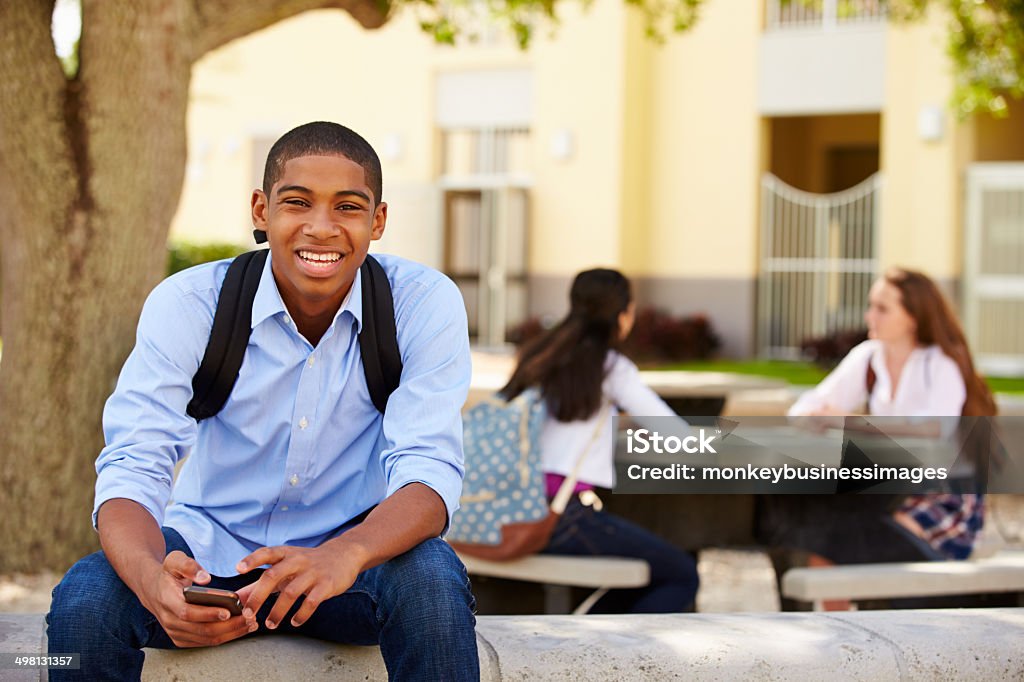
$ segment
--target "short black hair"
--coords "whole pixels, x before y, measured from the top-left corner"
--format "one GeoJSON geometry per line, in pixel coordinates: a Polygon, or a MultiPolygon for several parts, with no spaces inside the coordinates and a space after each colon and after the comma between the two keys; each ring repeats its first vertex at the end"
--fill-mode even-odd
{"type": "Polygon", "coordinates": [[[382,197],[382,173],[379,157],[371,145],[356,132],[338,123],[320,121],[303,124],[289,131],[276,141],[269,151],[264,171],[263,192],[269,196],[273,186],[282,176],[285,163],[294,158],[317,155],[341,155],[360,165],[364,171],[366,183],[374,196],[375,203],[380,205],[382,197]]]}

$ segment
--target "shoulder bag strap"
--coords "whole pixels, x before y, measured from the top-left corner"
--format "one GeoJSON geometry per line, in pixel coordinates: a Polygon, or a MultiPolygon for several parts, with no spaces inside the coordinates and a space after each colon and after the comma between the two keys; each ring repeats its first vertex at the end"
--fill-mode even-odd
{"type": "Polygon", "coordinates": [[[200,365],[192,380],[193,396],[186,409],[188,415],[199,421],[217,414],[226,402],[238,377],[251,332],[252,307],[267,256],[268,250],[257,250],[241,254],[229,266],[219,295],[209,340],[200,365]]]}
{"type": "Polygon", "coordinates": [[[399,385],[402,371],[402,363],[398,341],[392,292],[386,273],[378,261],[368,254],[361,269],[362,301],[362,329],[359,335],[359,344],[366,380],[372,401],[379,412],[384,413],[390,396],[399,385]]]}
{"type": "Polygon", "coordinates": [[[552,512],[559,515],[563,513],[575,488],[579,472],[584,461],[599,438],[612,409],[609,401],[602,404],[601,413],[594,430],[588,442],[579,455],[572,471],[564,480],[551,503],[550,508],[552,512]]]}

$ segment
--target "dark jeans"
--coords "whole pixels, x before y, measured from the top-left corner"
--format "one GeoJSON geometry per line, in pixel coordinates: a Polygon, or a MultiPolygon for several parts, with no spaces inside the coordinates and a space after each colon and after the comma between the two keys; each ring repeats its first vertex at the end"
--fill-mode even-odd
{"type": "Polygon", "coordinates": [[[769,547],[812,552],[839,564],[881,563],[942,560],[943,556],[926,542],[894,521],[892,513],[904,496],[873,495],[770,495],[761,497],[758,502],[758,539],[769,547]]]}
{"type": "MultiPolygon", "coordinates": [[[[379,645],[391,680],[476,680],[480,678],[475,633],[474,603],[465,569],[445,541],[434,538],[381,565],[363,572],[347,592],[322,603],[306,623],[296,629],[289,623],[298,603],[282,621],[275,632],[295,632],[322,640],[355,645],[379,645]]],[[[133,592],[121,581],[101,551],[77,561],[54,590],[47,631],[49,651],[81,653],[80,671],[51,670],[51,680],[139,680],[146,648],[177,649],[154,616],[143,607],[133,592]]],[[[214,577],[208,586],[236,590],[258,577],[248,575],[229,578],[214,577]]],[[[186,543],[174,529],[163,528],[168,553],[177,549],[193,556],[186,543]]],[[[257,615],[262,627],[253,636],[269,633],[262,625],[276,600],[272,596],[257,615]]]]}
{"type": "Polygon", "coordinates": [[[650,584],[643,588],[612,590],[596,603],[590,613],[669,613],[689,610],[694,602],[699,582],[695,560],[689,553],[676,547],[647,530],[620,517],[584,506],[574,497],[559,520],[548,545],[541,553],[586,556],[600,555],[644,559],[650,566],[650,584]]]}

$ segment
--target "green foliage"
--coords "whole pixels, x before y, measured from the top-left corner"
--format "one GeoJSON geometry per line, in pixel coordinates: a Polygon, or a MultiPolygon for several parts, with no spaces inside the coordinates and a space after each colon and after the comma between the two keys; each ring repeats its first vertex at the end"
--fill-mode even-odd
{"type": "Polygon", "coordinates": [[[947,51],[953,63],[956,82],[953,98],[953,105],[961,119],[978,112],[987,112],[1000,118],[1008,115],[1006,95],[1019,99],[1024,97],[1024,0],[888,0],[891,15],[897,20],[912,21],[919,19],[930,5],[939,6],[949,17],[947,51]]]}
{"type": "Polygon", "coordinates": [[[949,41],[949,52],[954,62],[957,80],[955,98],[960,115],[964,117],[978,111],[987,111],[996,116],[1005,117],[1008,113],[1004,93],[1019,99],[1024,97],[1024,0],[946,0],[953,15],[949,41]]]}
{"type": "Polygon", "coordinates": [[[720,372],[733,374],[750,375],[783,380],[793,385],[804,386],[812,386],[817,384],[827,375],[827,371],[812,363],[804,362],[773,360],[714,360],[666,364],[652,369],[720,372]]]}
{"type": "Polygon", "coordinates": [[[986,381],[993,392],[1007,394],[1024,395],[1024,377],[985,377],[986,381]]]}
{"type": "Polygon", "coordinates": [[[184,242],[176,242],[168,245],[168,257],[167,274],[170,275],[193,266],[217,260],[233,257],[246,250],[246,247],[227,243],[207,243],[199,244],[184,242]]]}
{"type": "Polygon", "coordinates": [[[663,41],[666,35],[672,32],[682,32],[688,30],[697,22],[700,6],[704,0],[624,0],[627,4],[637,7],[643,14],[645,21],[645,29],[647,36],[658,42],[663,41]]]}
{"type": "MultiPolygon", "coordinates": [[[[408,0],[417,7],[421,28],[432,35],[438,43],[453,45],[460,39],[477,42],[488,21],[493,21],[510,32],[519,47],[526,50],[540,26],[556,27],[560,22],[556,12],[557,0],[448,0],[442,3],[435,0],[408,0]]],[[[706,0],[624,0],[627,4],[637,7],[645,17],[645,29],[648,36],[660,42],[670,32],[685,31],[697,21],[699,6],[706,0]]],[[[580,0],[582,7],[589,7],[593,0],[580,0]]]]}
{"type": "MultiPolygon", "coordinates": [[[[794,386],[812,386],[818,384],[827,374],[827,370],[813,363],[807,362],[772,360],[715,360],[711,361],[696,361],[666,364],[650,368],[660,370],[677,370],[719,372],[746,375],[752,375],[783,380],[794,386]]],[[[1024,395],[1024,377],[986,377],[986,381],[995,393],[1024,395]]]]}

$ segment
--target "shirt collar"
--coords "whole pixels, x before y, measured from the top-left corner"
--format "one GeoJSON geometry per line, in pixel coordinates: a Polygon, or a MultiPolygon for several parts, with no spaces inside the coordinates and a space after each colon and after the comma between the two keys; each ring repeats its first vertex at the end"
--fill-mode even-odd
{"type": "MultiPolygon", "coordinates": [[[[278,314],[289,314],[282,299],[271,269],[272,254],[266,260],[259,285],[253,302],[251,326],[253,329],[265,320],[278,314]]],[[[352,286],[347,294],[334,318],[334,324],[343,312],[349,311],[357,323],[357,334],[362,328],[362,317],[361,268],[357,272],[352,286]]]]}

